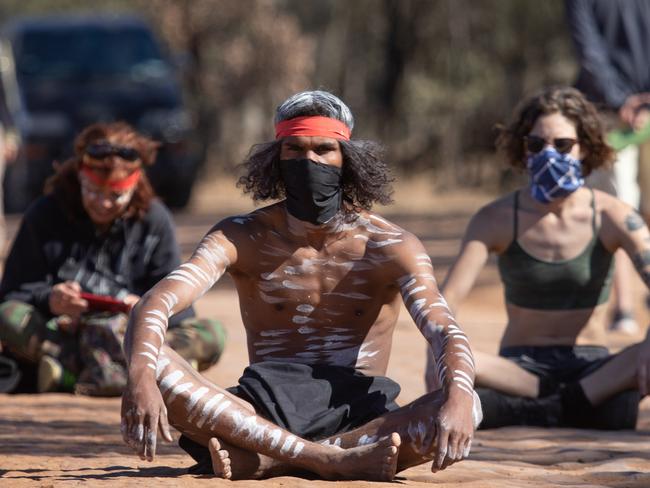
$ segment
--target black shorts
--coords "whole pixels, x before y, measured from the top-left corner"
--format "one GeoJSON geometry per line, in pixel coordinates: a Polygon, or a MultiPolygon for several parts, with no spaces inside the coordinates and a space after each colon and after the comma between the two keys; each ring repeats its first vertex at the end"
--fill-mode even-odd
{"type": "Polygon", "coordinates": [[[512,425],[529,425],[549,427],[573,427],[612,430],[635,428],[640,398],[638,391],[630,390],[618,393],[597,406],[591,406],[583,395],[568,394],[577,390],[575,386],[567,389],[566,385],[575,385],[581,379],[593,373],[614,357],[605,347],[597,346],[517,346],[501,348],[500,355],[540,378],[540,389],[544,384],[551,390],[540,398],[531,398],[512,396],[486,388],[476,388],[483,405],[484,420],[480,427],[484,429],[512,425]]]}
{"type": "Polygon", "coordinates": [[[383,376],[370,377],[358,372],[351,368],[325,365],[309,365],[294,363],[267,361],[251,365],[245,369],[238,385],[227,390],[252,404],[259,415],[300,437],[310,440],[317,440],[354,429],[387,412],[397,408],[395,400],[400,391],[399,384],[383,376]]]}
{"type": "Polygon", "coordinates": [[[501,348],[499,355],[514,362],[524,369],[541,378],[547,378],[559,383],[568,383],[580,380],[601,367],[614,356],[609,354],[608,348],[600,346],[513,346],[501,348]]]}
{"type": "MultiPolygon", "coordinates": [[[[228,388],[229,392],[252,404],[258,415],[302,438],[310,440],[318,440],[359,427],[384,414],[398,408],[395,400],[401,390],[397,383],[384,376],[367,376],[350,368],[325,365],[308,365],[295,363],[268,361],[251,365],[244,370],[237,386],[228,388]]],[[[178,444],[200,463],[209,455],[207,449],[182,436],[178,444]]]]}

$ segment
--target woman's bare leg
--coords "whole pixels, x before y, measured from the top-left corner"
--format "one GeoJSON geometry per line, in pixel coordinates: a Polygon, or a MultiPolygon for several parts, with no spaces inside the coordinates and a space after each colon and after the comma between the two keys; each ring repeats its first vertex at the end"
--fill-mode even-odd
{"type": "Polygon", "coordinates": [[[168,410],[168,419],[173,426],[198,443],[208,447],[211,438],[215,437],[241,449],[267,456],[296,468],[311,471],[326,479],[345,479],[390,480],[394,477],[398,456],[399,436],[390,435],[381,441],[349,449],[342,449],[300,439],[285,430],[257,415],[251,405],[210,383],[197,373],[179,355],[165,346],[164,353],[158,361],[157,381],[168,410]]]}
{"type": "Polygon", "coordinates": [[[596,406],[608,398],[622,391],[637,388],[637,378],[636,367],[638,354],[640,345],[636,344],[625,349],[594,372],[580,380],[580,383],[586,396],[592,405],[596,406]]]}
{"type": "Polygon", "coordinates": [[[512,361],[502,357],[481,352],[475,351],[474,356],[476,367],[476,375],[475,382],[476,386],[490,388],[510,395],[537,398],[539,393],[539,378],[535,375],[527,371],[512,361]]]}

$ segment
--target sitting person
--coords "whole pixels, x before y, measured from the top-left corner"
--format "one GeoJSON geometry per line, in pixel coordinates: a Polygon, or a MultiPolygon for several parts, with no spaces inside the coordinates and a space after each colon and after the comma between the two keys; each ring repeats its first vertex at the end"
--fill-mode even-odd
{"type": "Polygon", "coordinates": [[[226,219],[212,227],[190,259],[151,289],[133,309],[125,341],[130,377],[122,401],[122,430],[125,441],[143,458],[154,459],[159,427],[165,440],[171,440],[167,421],[183,433],[180,443],[198,462],[193,472],[211,472],[225,478],[257,478],[308,471],[329,479],[392,480],[396,472],[432,459],[434,472],[467,456],[481,411],[473,386],[473,361],[467,338],[455,322],[437,288],[430,259],[419,239],[369,210],[374,202],[389,203],[391,178],[375,142],[350,140],[354,120],[348,106],[328,92],[316,91],[294,94],[276,110],[276,141],[254,147],[245,164],[247,172],[240,181],[255,200],[284,199],[249,214],[226,219]],[[164,343],[168,319],[186,308],[225,273],[230,273],[238,292],[250,363],[236,387],[225,389],[205,380],[164,343]],[[401,301],[406,305],[414,322],[438,358],[441,389],[400,408],[395,403],[400,386],[385,376],[401,301]]]}
{"type": "MultiPolygon", "coordinates": [[[[604,142],[602,128],[595,108],[574,88],[551,88],[524,102],[508,127],[503,128],[497,142],[512,167],[528,170],[530,184],[483,207],[470,221],[459,253],[446,278],[442,288],[451,309],[455,310],[468,293],[491,252],[497,255],[499,272],[504,286],[508,320],[498,356],[476,352],[476,382],[484,411],[483,428],[513,425],[563,426],[607,429],[635,429],[640,397],[648,394],[650,382],[650,337],[616,354],[610,354],[603,344],[614,252],[620,248],[629,255],[646,285],[650,285],[650,234],[643,220],[634,209],[609,194],[585,187],[583,178],[593,170],[608,164],[614,159],[614,152],[604,142]]],[[[426,375],[428,390],[437,388],[436,365],[430,358],[426,375]]]]}
{"type": "MultiPolygon", "coordinates": [[[[154,195],[143,168],[154,163],[158,144],[141,135],[125,123],[93,124],[76,137],[73,158],[55,168],[55,173],[46,183],[46,195],[35,201],[26,212],[7,259],[0,289],[0,336],[5,354],[20,363],[23,375],[21,390],[66,391],[96,395],[120,395],[126,383],[126,372],[122,349],[128,309],[150,288],[180,264],[180,255],[170,214],[154,195]],[[120,311],[98,311],[82,292],[111,297],[120,311]]],[[[202,370],[216,363],[224,347],[224,329],[216,320],[196,318],[191,307],[171,320],[166,342],[202,370]]]]}

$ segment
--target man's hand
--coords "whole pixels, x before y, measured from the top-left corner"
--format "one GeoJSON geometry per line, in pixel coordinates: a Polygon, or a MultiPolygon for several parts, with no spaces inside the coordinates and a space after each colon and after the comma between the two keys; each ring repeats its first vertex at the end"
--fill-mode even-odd
{"type": "Polygon", "coordinates": [[[473,398],[463,391],[455,390],[450,393],[449,397],[440,409],[436,421],[436,432],[434,456],[431,471],[435,472],[444,469],[450,465],[468,456],[474,432],[473,411],[473,398]]]}
{"type": "Polygon", "coordinates": [[[637,114],[643,109],[644,105],[650,104],[650,93],[645,92],[628,96],[624,103],[619,110],[619,117],[624,123],[636,130],[639,130],[638,125],[641,120],[637,121],[637,114]]]}
{"type": "Polygon", "coordinates": [[[156,452],[157,432],[159,427],[164,440],[168,442],[172,441],[167,418],[167,411],[161,394],[155,382],[148,378],[143,378],[138,381],[129,381],[122,397],[121,418],[121,431],[123,439],[128,446],[134,449],[141,459],[153,461],[156,452]]]}
{"type": "Polygon", "coordinates": [[[87,301],[81,298],[81,288],[78,282],[72,281],[67,281],[53,286],[49,296],[48,302],[51,313],[57,316],[66,315],[73,319],[78,319],[81,314],[89,309],[87,301]]]}

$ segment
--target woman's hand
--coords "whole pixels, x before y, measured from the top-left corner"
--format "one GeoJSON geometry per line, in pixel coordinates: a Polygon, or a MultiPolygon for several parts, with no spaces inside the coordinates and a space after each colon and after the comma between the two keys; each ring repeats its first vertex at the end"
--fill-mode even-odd
{"type": "Polygon", "coordinates": [[[141,459],[152,461],[156,454],[157,432],[159,427],[164,440],[170,442],[172,441],[167,418],[167,410],[155,380],[146,376],[134,381],[130,379],[123,394],[121,412],[121,430],[123,439],[127,445],[134,449],[141,459]]]}
{"type": "Polygon", "coordinates": [[[469,455],[475,428],[473,418],[474,399],[465,392],[460,390],[453,390],[450,394],[448,399],[440,408],[436,421],[436,432],[434,456],[431,471],[435,472],[445,468],[454,463],[461,460],[469,455]]]}
{"type": "Polygon", "coordinates": [[[51,313],[56,316],[66,315],[73,319],[78,319],[80,315],[88,310],[88,304],[86,300],[82,299],[80,295],[82,290],[78,282],[72,281],[66,281],[53,286],[49,296],[48,303],[51,313]]]}

